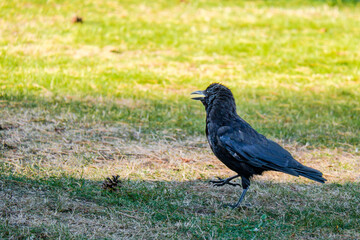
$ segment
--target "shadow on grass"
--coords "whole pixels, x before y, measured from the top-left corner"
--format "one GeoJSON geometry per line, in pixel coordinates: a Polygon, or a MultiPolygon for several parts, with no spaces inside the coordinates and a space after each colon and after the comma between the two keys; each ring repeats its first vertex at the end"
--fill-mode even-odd
{"type": "MultiPolygon", "coordinates": [[[[176,138],[182,138],[194,134],[203,134],[205,113],[202,105],[193,101],[188,97],[180,96],[157,99],[139,96],[129,99],[90,97],[84,99],[78,98],[67,98],[61,97],[45,98],[33,96],[17,95],[2,95],[0,98],[3,111],[8,111],[15,114],[23,109],[31,109],[39,111],[48,118],[57,117],[62,114],[73,114],[78,121],[116,123],[124,123],[135,129],[141,129],[142,134],[155,134],[159,136],[170,135],[176,138]]],[[[338,102],[333,99],[324,97],[321,101],[315,96],[304,95],[292,92],[290,96],[277,96],[262,102],[262,95],[256,96],[256,99],[251,99],[250,93],[244,93],[238,104],[238,113],[256,129],[268,137],[290,140],[304,144],[309,144],[314,146],[339,147],[355,149],[359,143],[359,135],[360,123],[357,118],[359,111],[356,105],[344,101],[348,96],[342,100],[338,97],[338,102]]],[[[354,103],[355,98],[350,97],[354,103]]]]}
{"type": "Polygon", "coordinates": [[[54,238],[62,235],[71,238],[98,238],[119,236],[136,238],[142,236],[146,238],[156,237],[187,238],[208,238],[212,236],[225,239],[236,238],[273,237],[288,238],[297,233],[309,238],[330,236],[342,238],[358,238],[360,212],[360,183],[312,185],[286,183],[254,182],[244,202],[250,203],[253,207],[244,207],[234,210],[221,207],[224,202],[236,200],[241,191],[237,188],[230,187],[216,188],[209,185],[207,181],[202,180],[179,182],[130,180],[121,179],[116,191],[110,192],[101,188],[102,182],[63,176],[32,179],[25,176],[0,174],[1,210],[1,237],[17,236],[16,238],[30,237],[43,238],[54,238]]]}

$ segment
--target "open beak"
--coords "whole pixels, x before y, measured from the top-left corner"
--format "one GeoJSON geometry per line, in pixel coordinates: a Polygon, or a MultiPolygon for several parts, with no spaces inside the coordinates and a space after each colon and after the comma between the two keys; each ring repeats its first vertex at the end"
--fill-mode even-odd
{"type": "MultiPolygon", "coordinates": [[[[191,95],[196,94],[205,96],[205,95],[204,91],[194,91],[196,92],[192,92],[191,95]]],[[[191,99],[195,100],[202,100],[205,98],[203,97],[195,97],[191,99]]]]}

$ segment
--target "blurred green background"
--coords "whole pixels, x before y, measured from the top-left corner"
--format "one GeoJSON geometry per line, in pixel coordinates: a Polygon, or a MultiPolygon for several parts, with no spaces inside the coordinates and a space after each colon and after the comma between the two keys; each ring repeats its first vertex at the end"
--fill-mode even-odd
{"type": "Polygon", "coordinates": [[[339,239],[359,239],[360,219],[359,149],[360,145],[360,10],[358,1],[330,0],[326,1],[268,0],[238,1],[232,0],[155,0],[151,1],[129,0],[75,0],[71,1],[35,0],[1,0],[0,8],[0,238],[11,239],[339,239]],[[328,182],[322,185],[280,173],[269,173],[254,179],[245,201],[247,205],[235,210],[223,208],[223,204],[236,202],[242,189],[229,187],[217,188],[211,186],[207,181],[217,176],[224,178],[233,175],[211,152],[204,136],[205,112],[201,103],[191,100],[190,92],[205,89],[211,82],[220,82],[230,87],[234,94],[240,115],[261,133],[280,142],[299,162],[322,171],[328,182]],[[104,188],[104,179],[118,174],[121,181],[112,189],[104,188]],[[75,16],[82,17],[82,23],[73,22],[75,16]]]}
{"type": "Polygon", "coordinates": [[[70,1],[21,0],[0,2],[0,97],[2,106],[16,112],[28,108],[38,108],[55,117],[59,112],[71,112],[85,121],[122,122],[141,129],[143,133],[174,136],[180,138],[195,134],[203,134],[205,113],[201,104],[190,99],[190,92],[205,89],[211,82],[220,82],[230,87],[235,96],[239,115],[266,136],[315,146],[355,148],[359,147],[360,111],[360,16],[357,1],[222,1],[218,0],[202,1],[179,0],[133,1],[70,1]],[[77,15],[82,18],[83,23],[74,23],[72,18],[77,15]]]}

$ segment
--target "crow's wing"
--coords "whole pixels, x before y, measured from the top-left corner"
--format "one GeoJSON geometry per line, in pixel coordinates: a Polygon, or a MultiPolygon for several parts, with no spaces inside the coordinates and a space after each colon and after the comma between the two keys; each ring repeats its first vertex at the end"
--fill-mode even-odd
{"type": "Polygon", "coordinates": [[[289,152],[276,143],[255,132],[243,132],[238,128],[223,127],[223,129],[219,129],[218,134],[218,138],[223,147],[236,159],[254,167],[260,167],[269,170],[274,170],[284,172],[295,176],[299,176],[299,174],[295,169],[302,165],[294,159],[289,152]]]}

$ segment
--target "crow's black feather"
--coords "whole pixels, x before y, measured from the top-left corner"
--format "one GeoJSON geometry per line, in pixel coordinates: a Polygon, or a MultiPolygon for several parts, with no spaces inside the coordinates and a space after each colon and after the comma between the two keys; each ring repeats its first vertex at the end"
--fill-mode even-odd
{"type": "Polygon", "coordinates": [[[231,206],[237,207],[243,199],[247,190],[250,185],[250,180],[253,175],[261,174],[265,171],[273,170],[282,172],[296,176],[303,176],[318,182],[324,183],[326,179],[322,177],[322,172],[303,165],[299,162],[295,160],[289,152],[273,141],[260,134],[255,130],[245,121],[237,115],[235,101],[230,89],[220,84],[214,83],[209,86],[206,90],[194,92],[196,94],[201,94],[205,96],[194,98],[194,100],[200,100],[205,107],[206,113],[206,135],[211,148],[214,153],[225,165],[238,174],[237,176],[227,179],[219,181],[213,181],[219,186],[230,183],[230,180],[236,177],[241,177],[244,190],[237,204],[231,206]]]}

